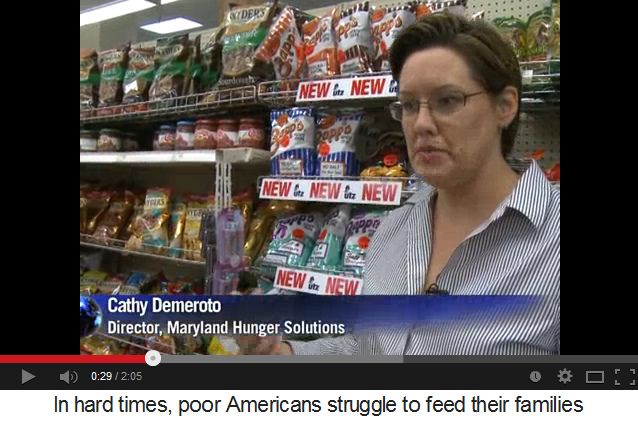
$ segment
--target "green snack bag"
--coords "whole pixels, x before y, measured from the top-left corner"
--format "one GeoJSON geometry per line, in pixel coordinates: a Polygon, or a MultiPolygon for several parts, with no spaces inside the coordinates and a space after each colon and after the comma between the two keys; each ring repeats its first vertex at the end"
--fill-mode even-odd
{"type": "Polygon", "coordinates": [[[350,219],[351,211],[351,205],[343,204],[338,206],[324,219],[324,223],[307,265],[308,267],[326,270],[340,270],[343,259],[342,256],[342,251],[346,233],[346,228],[350,219]]]}
{"type": "Polygon", "coordinates": [[[528,20],[526,35],[526,39],[528,60],[534,62],[547,60],[550,41],[552,22],[552,7],[546,7],[532,14],[528,20]]]}
{"type": "Polygon", "coordinates": [[[384,210],[364,210],[355,212],[347,226],[346,233],[346,240],[344,248],[343,267],[344,271],[352,273],[357,276],[363,276],[365,268],[365,261],[367,252],[371,238],[379,227],[383,219],[388,213],[384,210]]]}
{"type": "Polygon", "coordinates": [[[322,214],[315,212],[313,213],[298,214],[293,216],[283,217],[277,220],[271,241],[268,247],[268,250],[263,260],[264,265],[285,266],[305,266],[309,259],[319,233],[322,214]]]}
{"type": "Polygon", "coordinates": [[[517,18],[513,17],[498,17],[493,22],[499,32],[506,42],[512,47],[519,62],[528,60],[526,31],[527,27],[525,23],[517,18]]]}

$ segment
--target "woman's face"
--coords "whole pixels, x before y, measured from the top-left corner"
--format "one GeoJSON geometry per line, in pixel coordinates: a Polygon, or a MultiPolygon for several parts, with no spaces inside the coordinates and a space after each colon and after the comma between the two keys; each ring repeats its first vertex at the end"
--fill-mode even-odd
{"type": "Polygon", "coordinates": [[[402,126],[407,143],[409,157],[414,170],[429,183],[440,188],[447,188],[466,183],[476,177],[482,167],[500,156],[500,128],[509,124],[515,116],[517,100],[516,91],[506,91],[505,100],[493,99],[487,94],[482,86],[472,78],[470,69],[460,55],[448,48],[432,48],[411,54],[406,61],[400,75],[399,99],[403,105],[402,126]],[[429,106],[422,101],[428,101],[429,106]]]}

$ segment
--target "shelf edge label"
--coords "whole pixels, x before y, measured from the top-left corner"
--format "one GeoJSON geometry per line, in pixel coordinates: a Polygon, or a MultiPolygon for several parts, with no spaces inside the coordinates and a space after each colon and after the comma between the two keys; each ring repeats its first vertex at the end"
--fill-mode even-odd
{"type": "Polygon", "coordinates": [[[272,178],[263,178],[260,190],[259,199],[272,199],[320,202],[364,204],[397,206],[401,204],[402,186],[402,181],[352,180],[319,180],[272,178]]]}
{"type": "Polygon", "coordinates": [[[364,99],[377,98],[395,98],[398,94],[398,83],[393,79],[391,75],[375,75],[377,76],[345,77],[339,79],[304,81],[298,85],[296,102],[311,102],[333,100],[364,99]]]}
{"type": "Polygon", "coordinates": [[[318,295],[361,295],[363,283],[363,279],[348,276],[324,274],[307,270],[292,269],[278,266],[275,277],[274,287],[287,290],[318,295]]]}

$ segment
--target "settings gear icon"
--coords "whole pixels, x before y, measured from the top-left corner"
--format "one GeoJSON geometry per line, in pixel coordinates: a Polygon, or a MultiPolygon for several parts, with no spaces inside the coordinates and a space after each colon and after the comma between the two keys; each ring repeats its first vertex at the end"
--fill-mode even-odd
{"type": "Polygon", "coordinates": [[[570,383],[573,376],[571,373],[571,370],[564,369],[559,371],[558,375],[559,381],[565,384],[570,383]]]}

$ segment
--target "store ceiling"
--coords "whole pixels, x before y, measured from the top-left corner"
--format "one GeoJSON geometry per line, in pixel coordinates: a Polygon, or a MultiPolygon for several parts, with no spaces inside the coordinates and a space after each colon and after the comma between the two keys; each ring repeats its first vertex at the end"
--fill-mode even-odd
{"type": "MultiPolygon", "coordinates": [[[[166,5],[160,5],[151,9],[139,12],[134,15],[137,22],[137,27],[162,20],[178,17],[183,17],[202,23],[203,29],[214,28],[219,20],[217,15],[219,6],[219,0],[180,0],[166,5]]],[[[295,6],[303,10],[313,9],[330,5],[336,3],[336,0],[290,0],[283,3],[295,6]]],[[[81,12],[85,10],[105,4],[109,3],[113,0],[80,0],[80,8],[81,12]]],[[[157,36],[149,32],[149,39],[153,39],[157,36]]],[[[112,20],[117,21],[118,17],[112,20]]]]}

